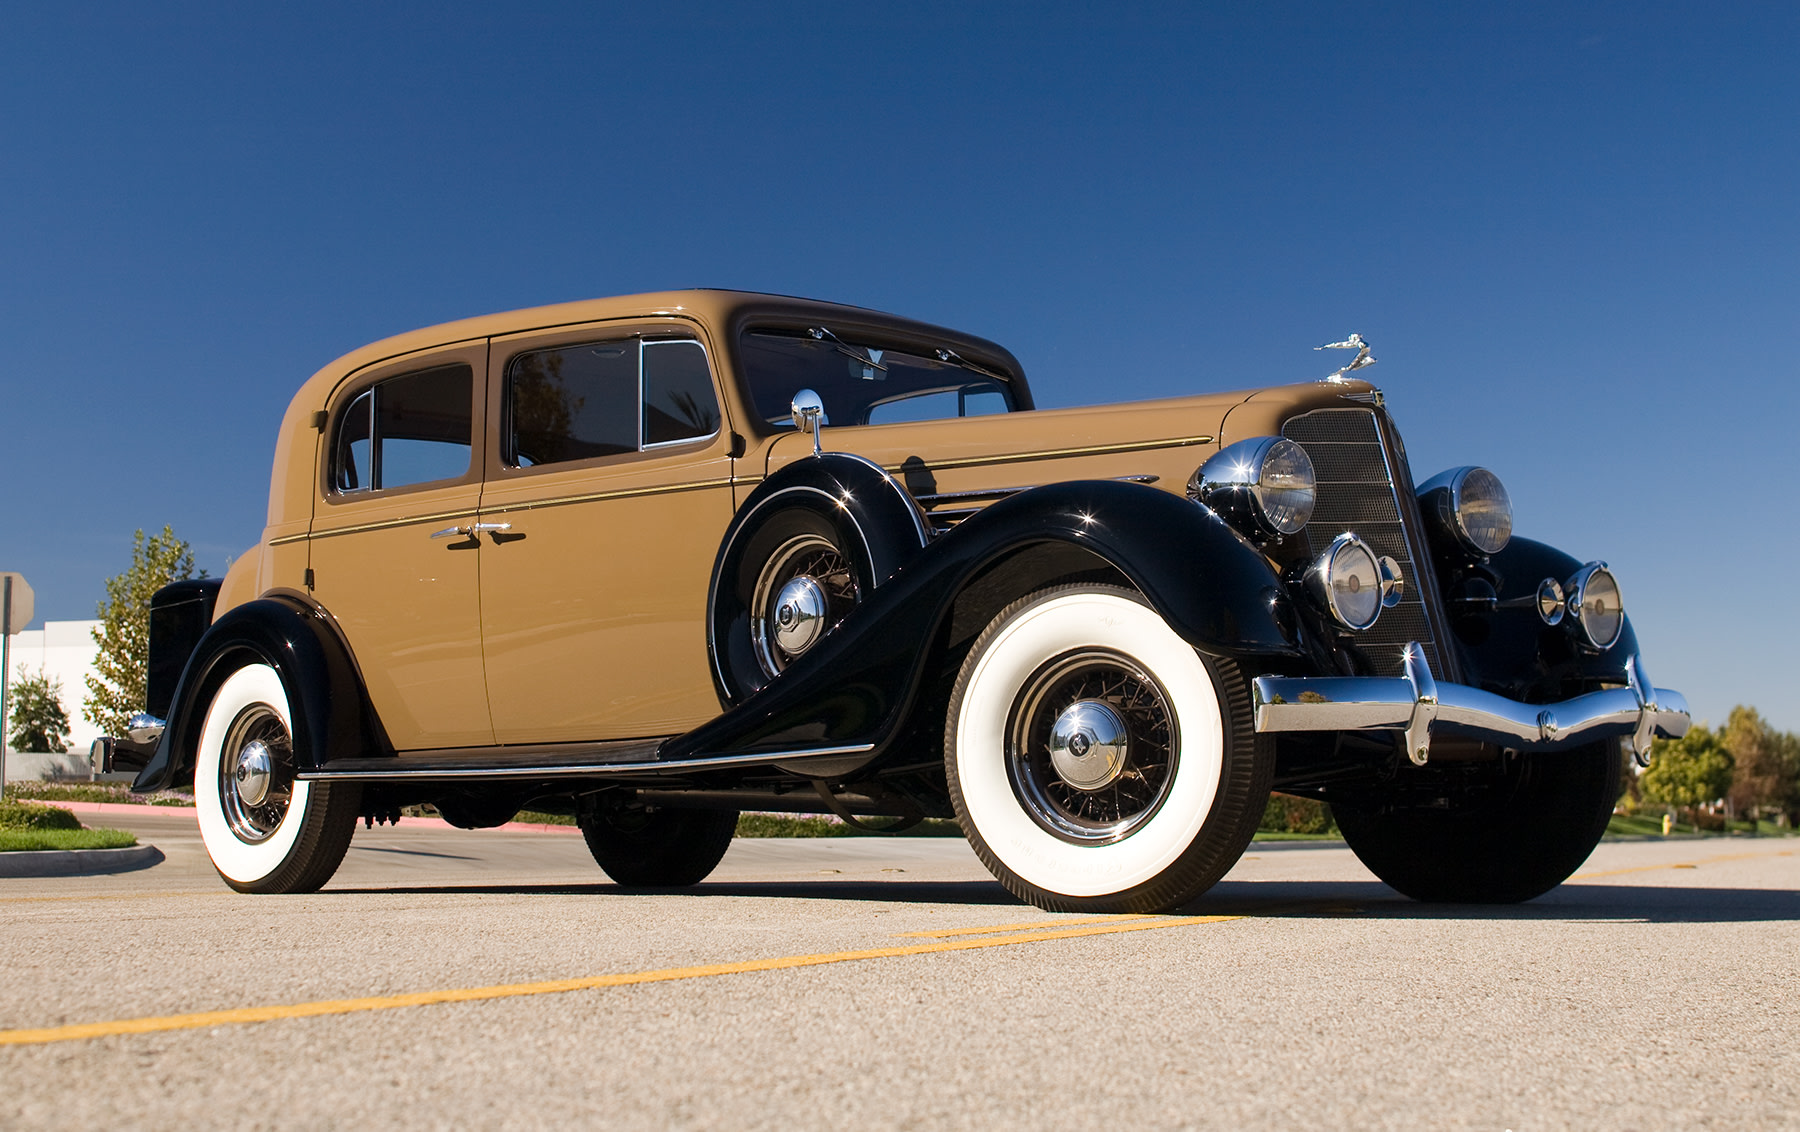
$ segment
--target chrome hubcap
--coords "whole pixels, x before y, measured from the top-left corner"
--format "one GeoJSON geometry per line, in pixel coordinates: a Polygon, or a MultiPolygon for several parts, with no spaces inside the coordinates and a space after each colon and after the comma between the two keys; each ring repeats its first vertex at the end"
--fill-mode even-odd
{"type": "Polygon", "coordinates": [[[268,706],[259,704],[246,708],[228,730],[218,769],[218,799],[227,825],[238,839],[253,844],[266,840],[282,825],[292,800],[295,783],[291,741],[284,723],[268,706]]]}
{"type": "Polygon", "coordinates": [[[803,575],[787,581],[778,593],[774,617],[774,636],[778,647],[790,657],[798,655],[806,650],[823,634],[828,606],[827,598],[821,585],[811,575],[803,575]]]}
{"type": "Polygon", "coordinates": [[[1050,731],[1048,747],[1053,768],[1062,781],[1078,790],[1091,792],[1109,787],[1126,768],[1128,748],[1128,731],[1126,723],[1112,707],[1098,700],[1081,700],[1069,707],[1057,718],[1050,731]]]}
{"type": "Polygon", "coordinates": [[[804,653],[855,607],[859,596],[852,565],[831,541],[820,535],[808,533],[795,536],[778,547],[761,570],[751,593],[750,612],[752,643],[759,666],[768,678],[779,674],[789,662],[804,653]]]}
{"type": "Polygon", "coordinates": [[[1132,659],[1108,649],[1079,649],[1051,659],[1026,679],[1016,696],[1007,721],[1007,771],[1017,799],[1034,822],[1061,839],[1079,844],[1106,844],[1128,837],[1158,812],[1167,797],[1176,772],[1180,740],[1168,695],[1154,678],[1132,659]]]}
{"type": "Polygon", "coordinates": [[[254,739],[244,747],[238,756],[233,776],[238,796],[245,805],[252,807],[260,806],[267,800],[274,768],[272,755],[265,743],[254,739]]]}

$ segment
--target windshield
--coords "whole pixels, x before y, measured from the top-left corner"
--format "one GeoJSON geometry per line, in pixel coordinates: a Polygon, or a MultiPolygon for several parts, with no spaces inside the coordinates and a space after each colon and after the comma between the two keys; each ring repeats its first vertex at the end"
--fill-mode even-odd
{"type": "Polygon", "coordinates": [[[827,327],[804,329],[761,329],[745,332],[739,346],[747,386],[757,414],[773,427],[792,427],[790,405],[795,392],[807,387],[822,398],[828,423],[835,426],[908,422],[1005,413],[1014,408],[1009,382],[945,349],[926,354],[878,347],[840,338],[827,327]]]}

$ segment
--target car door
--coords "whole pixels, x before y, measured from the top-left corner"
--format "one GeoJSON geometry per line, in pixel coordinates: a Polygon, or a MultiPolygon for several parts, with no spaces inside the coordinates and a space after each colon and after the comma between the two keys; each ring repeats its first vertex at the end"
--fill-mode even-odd
{"type": "Polygon", "coordinates": [[[309,538],[310,593],[336,620],[355,656],[372,704],[397,750],[491,745],[478,612],[480,546],[471,532],[480,498],[482,469],[474,439],[483,435],[487,344],[475,342],[405,357],[355,374],[336,390],[328,403],[320,493],[309,538]]]}
{"type": "Polygon", "coordinates": [[[723,419],[707,346],[687,322],[651,320],[494,339],[490,364],[490,401],[500,408],[480,519],[492,529],[482,550],[481,619],[488,692],[496,739],[502,743],[554,742],[677,734],[713,717],[720,709],[707,664],[704,615],[710,569],[732,512],[730,430],[723,419]]]}

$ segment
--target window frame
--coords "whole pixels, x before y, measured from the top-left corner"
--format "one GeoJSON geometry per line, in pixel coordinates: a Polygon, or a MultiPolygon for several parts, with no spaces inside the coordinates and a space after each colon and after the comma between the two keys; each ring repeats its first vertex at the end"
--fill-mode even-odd
{"type": "Polygon", "coordinates": [[[504,355],[495,359],[492,388],[497,399],[492,455],[495,462],[488,478],[526,476],[631,463],[667,451],[717,445],[730,428],[726,400],[722,390],[716,356],[698,326],[669,325],[610,328],[601,323],[535,341],[509,336],[504,355]],[[635,401],[636,450],[540,464],[518,465],[513,443],[511,382],[514,364],[523,355],[609,343],[637,343],[637,391],[635,401]],[[706,368],[718,419],[713,430],[705,435],[650,443],[645,442],[645,349],[664,344],[690,343],[700,348],[706,368]]]}
{"type": "MultiPolygon", "coordinates": [[[[482,342],[479,356],[469,349],[449,349],[414,357],[348,378],[334,392],[328,402],[326,425],[320,432],[319,494],[327,503],[336,506],[481,482],[486,438],[484,365],[486,342],[482,342]],[[410,483],[393,487],[341,489],[337,484],[339,442],[345,421],[359,400],[384,383],[411,376],[461,367],[470,372],[470,453],[468,467],[458,476],[410,483]]],[[[370,396],[371,478],[376,464],[374,436],[378,397],[370,396]]]]}

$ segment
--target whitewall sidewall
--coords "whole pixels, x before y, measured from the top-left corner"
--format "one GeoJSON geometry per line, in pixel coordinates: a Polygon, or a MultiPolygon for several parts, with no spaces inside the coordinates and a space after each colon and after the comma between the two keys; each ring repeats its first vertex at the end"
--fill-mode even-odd
{"type": "Polygon", "coordinates": [[[292,735],[291,709],[279,675],[269,664],[251,664],[237,670],[221,685],[208,710],[197,749],[194,782],[199,825],[206,848],[219,873],[238,883],[257,883],[274,873],[289,857],[304,828],[311,783],[294,782],[287,814],[272,835],[260,842],[249,843],[236,836],[228,825],[220,792],[220,760],[236,756],[223,750],[234,721],[247,709],[258,704],[268,705],[292,735]]]}
{"type": "Polygon", "coordinates": [[[1223,772],[1225,739],[1221,706],[1212,676],[1197,654],[1152,609],[1123,595],[1076,591],[1048,598],[1017,613],[986,645],[966,683],[956,722],[952,757],[966,814],[993,855],[1017,877],[1047,892],[1075,898],[1118,894],[1158,878],[1195,842],[1217,796],[1223,772]],[[1010,710],[1028,679],[1049,658],[1087,647],[1110,650],[1133,659],[1167,691],[1180,736],[1176,773],[1158,810],[1126,837],[1110,844],[1077,844],[1057,837],[1033,820],[1016,796],[1007,771],[1007,739],[1010,710]]]}

